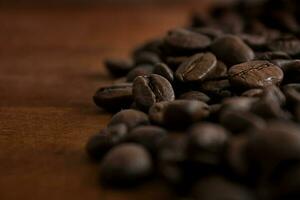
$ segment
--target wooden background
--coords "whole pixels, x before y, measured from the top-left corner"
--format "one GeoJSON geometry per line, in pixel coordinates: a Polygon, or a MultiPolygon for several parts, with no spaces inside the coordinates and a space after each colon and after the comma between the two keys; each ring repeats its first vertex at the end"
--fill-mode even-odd
{"type": "Polygon", "coordinates": [[[205,9],[201,6],[177,4],[176,5],[144,6],[112,5],[76,7],[26,8],[10,6],[0,7],[0,199],[45,200],[76,199],[103,200],[168,199],[170,195],[166,187],[157,180],[129,191],[123,191],[101,188],[98,183],[98,166],[89,162],[84,151],[84,146],[88,138],[103,128],[109,119],[110,115],[96,108],[91,100],[92,95],[99,86],[112,82],[104,70],[101,62],[105,57],[127,56],[131,49],[146,39],[161,35],[169,28],[186,24],[190,11],[196,9],[205,9]]]}

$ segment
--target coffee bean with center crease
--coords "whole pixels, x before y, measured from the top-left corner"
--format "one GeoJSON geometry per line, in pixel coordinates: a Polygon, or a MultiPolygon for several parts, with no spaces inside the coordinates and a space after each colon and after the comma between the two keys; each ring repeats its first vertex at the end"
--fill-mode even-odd
{"type": "Polygon", "coordinates": [[[219,59],[229,66],[249,61],[253,59],[254,59],[254,54],[253,50],[242,41],[239,37],[230,35],[228,35],[217,39],[211,46],[212,51],[217,57],[219,59]]]}
{"type": "Polygon", "coordinates": [[[192,51],[202,50],[206,48],[210,45],[211,41],[208,37],[202,34],[193,32],[189,30],[180,28],[169,31],[165,39],[165,44],[173,51],[179,51],[187,53],[190,51],[194,52],[192,51]]]}
{"type": "Polygon", "coordinates": [[[97,91],[93,97],[93,99],[96,105],[100,107],[105,109],[114,111],[119,110],[123,108],[127,108],[131,105],[133,101],[132,88],[132,84],[128,83],[123,83],[114,85],[111,86],[103,87],[98,90],[97,91]]]}
{"type": "Polygon", "coordinates": [[[152,172],[153,165],[151,157],[147,151],[141,146],[137,144],[126,143],[121,145],[117,146],[110,150],[104,158],[101,164],[101,179],[104,184],[118,186],[127,186],[134,185],[139,183],[148,177],[149,177],[152,172]]]}
{"type": "Polygon", "coordinates": [[[193,123],[200,121],[209,116],[209,106],[205,103],[200,101],[190,100],[176,100],[169,104],[166,108],[163,115],[163,119],[166,126],[173,129],[180,129],[185,128],[192,124],[193,123]]]}
{"type": "Polygon", "coordinates": [[[175,99],[175,95],[172,86],[169,82],[168,80],[161,76],[156,74],[151,74],[153,75],[145,76],[140,76],[135,79],[133,85],[133,93],[134,99],[138,107],[144,110],[148,110],[154,103],[164,101],[172,101],[175,99]]]}
{"type": "Polygon", "coordinates": [[[215,69],[217,65],[217,60],[215,56],[211,53],[198,53],[200,54],[196,54],[180,65],[175,74],[177,79],[183,82],[191,82],[198,81],[196,82],[204,81],[215,69]]]}
{"type": "Polygon", "coordinates": [[[157,63],[154,68],[153,73],[156,74],[160,75],[167,79],[170,83],[173,82],[174,78],[174,76],[173,72],[166,64],[162,63],[157,63]]]}
{"type": "Polygon", "coordinates": [[[231,67],[228,72],[229,76],[229,79],[232,85],[239,88],[262,88],[271,85],[275,85],[280,84],[283,78],[283,73],[281,69],[275,65],[267,61],[250,61],[248,62],[242,63],[231,67]]]}
{"type": "Polygon", "coordinates": [[[95,160],[96,161],[100,160],[113,146],[119,143],[124,139],[127,134],[127,129],[126,125],[122,124],[116,124],[116,125],[103,129],[101,132],[95,135],[90,138],[86,145],[86,150],[91,159],[95,160]]]}
{"type": "Polygon", "coordinates": [[[123,110],[115,114],[111,119],[108,125],[108,127],[115,126],[113,125],[120,124],[124,124],[127,126],[128,130],[130,130],[138,126],[144,125],[148,125],[150,123],[149,120],[148,116],[144,113],[143,112],[131,109],[126,109],[128,110],[123,110]]]}

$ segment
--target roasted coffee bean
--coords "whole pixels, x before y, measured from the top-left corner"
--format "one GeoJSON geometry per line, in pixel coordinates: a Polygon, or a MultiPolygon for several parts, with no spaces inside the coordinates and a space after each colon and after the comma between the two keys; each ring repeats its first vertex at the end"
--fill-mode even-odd
{"type": "Polygon", "coordinates": [[[165,38],[165,44],[171,48],[175,49],[175,51],[193,51],[202,50],[208,47],[211,43],[210,39],[206,36],[202,34],[193,32],[186,29],[175,29],[170,31],[169,31],[166,37],[165,38]]]}
{"type": "Polygon", "coordinates": [[[244,43],[239,37],[230,35],[228,35],[217,39],[216,40],[211,46],[212,51],[217,57],[219,59],[229,66],[249,61],[253,59],[254,59],[254,54],[253,50],[244,43]]]}
{"type": "Polygon", "coordinates": [[[132,60],[127,60],[109,59],[105,61],[105,65],[107,69],[113,76],[118,77],[125,76],[134,66],[134,64],[132,60]]]}
{"type": "Polygon", "coordinates": [[[102,108],[109,110],[113,110],[113,111],[122,109],[123,108],[127,108],[131,105],[133,101],[132,88],[132,84],[128,83],[124,83],[122,84],[118,84],[110,86],[100,88],[95,94],[93,97],[93,99],[96,105],[102,108]]]}
{"type": "Polygon", "coordinates": [[[192,28],[192,31],[195,32],[200,33],[207,36],[212,39],[215,39],[220,37],[224,34],[223,31],[217,28],[213,27],[195,27],[197,28],[192,28]]]}
{"type": "Polygon", "coordinates": [[[267,38],[265,36],[261,35],[244,34],[240,34],[239,37],[248,45],[253,49],[259,50],[264,49],[266,49],[267,42],[267,38]]]}
{"type": "Polygon", "coordinates": [[[153,73],[156,74],[160,75],[167,79],[170,83],[172,83],[174,79],[174,76],[173,72],[166,64],[162,63],[157,63],[159,64],[156,64],[154,68],[153,73]]]}
{"type": "Polygon", "coordinates": [[[154,103],[164,101],[172,101],[175,99],[175,95],[172,86],[169,82],[168,80],[161,76],[156,74],[151,74],[153,75],[145,76],[140,76],[135,79],[133,85],[133,93],[134,99],[138,107],[142,108],[140,109],[148,110],[154,103]]]}
{"type": "Polygon", "coordinates": [[[128,143],[129,144],[123,144],[113,148],[107,154],[103,159],[101,166],[101,179],[104,184],[120,186],[127,186],[131,184],[135,184],[139,183],[150,175],[152,171],[153,164],[150,156],[148,152],[141,146],[136,144],[132,144],[128,143]]]}
{"type": "Polygon", "coordinates": [[[217,60],[215,56],[211,53],[199,53],[201,54],[196,54],[180,65],[178,69],[176,71],[176,75],[177,79],[183,82],[199,81],[203,81],[207,77],[214,71],[217,65],[217,60]]]}
{"type": "Polygon", "coordinates": [[[188,146],[189,156],[193,161],[205,164],[214,165],[219,164],[221,160],[221,154],[224,150],[229,138],[229,133],[222,127],[216,124],[208,123],[200,123],[192,126],[188,131],[188,146]]]}
{"type": "Polygon", "coordinates": [[[199,101],[191,100],[176,100],[169,104],[164,112],[164,116],[163,119],[165,124],[169,127],[175,129],[179,128],[184,128],[192,124],[193,123],[200,121],[209,116],[209,108],[207,104],[203,102],[199,101]]]}
{"type": "Polygon", "coordinates": [[[256,53],[255,59],[258,60],[266,60],[270,61],[280,59],[280,60],[283,59],[291,59],[291,58],[287,53],[280,51],[269,51],[265,52],[260,52],[256,53]]]}
{"type": "Polygon", "coordinates": [[[117,113],[112,117],[110,123],[109,121],[108,127],[113,126],[117,124],[124,124],[127,126],[128,130],[130,130],[138,126],[144,125],[148,125],[150,123],[149,120],[148,116],[144,113],[143,112],[131,109],[126,109],[128,110],[123,110],[117,113]]]}
{"type": "Polygon", "coordinates": [[[188,59],[190,58],[187,56],[180,56],[178,57],[166,57],[165,61],[168,65],[169,66],[173,69],[177,69],[180,65],[188,59]]]}
{"type": "Polygon", "coordinates": [[[294,83],[296,84],[288,84],[284,86],[283,90],[286,96],[288,101],[294,104],[300,103],[300,84],[294,83]]]}
{"type": "Polygon", "coordinates": [[[211,98],[215,101],[219,102],[223,98],[232,96],[233,92],[230,90],[230,86],[231,86],[228,80],[226,79],[222,80],[211,80],[201,83],[200,87],[200,91],[204,91],[205,93],[209,94],[211,98]]]}
{"type": "Polygon", "coordinates": [[[155,124],[163,125],[164,121],[164,113],[166,109],[166,107],[171,103],[167,101],[162,101],[164,102],[158,102],[152,105],[149,110],[149,117],[151,121],[155,124]]]}
{"type": "Polygon", "coordinates": [[[300,82],[300,77],[299,79],[300,73],[300,60],[287,60],[280,63],[280,66],[284,73],[284,83],[296,83],[300,82]]]}
{"type": "Polygon", "coordinates": [[[153,52],[147,51],[142,51],[144,52],[139,52],[135,57],[135,59],[134,57],[135,63],[136,65],[147,64],[154,65],[160,62],[161,62],[161,60],[157,54],[153,52]]]}
{"type": "Polygon", "coordinates": [[[257,89],[250,89],[242,93],[241,96],[250,97],[261,97],[263,93],[263,89],[259,88],[255,88],[257,89]]]}
{"type": "Polygon", "coordinates": [[[232,182],[220,176],[209,176],[207,177],[199,180],[195,185],[192,191],[192,197],[197,200],[223,200],[227,199],[236,200],[253,200],[255,199],[251,191],[244,186],[240,184],[232,182]]]}
{"type": "Polygon", "coordinates": [[[180,95],[179,99],[188,100],[197,100],[199,101],[206,102],[206,103],[210,101],[210,97],[208,96],[204,93],[197,91],[191,91],[184,93],[180,95]]]}
{"type": "Polygon", "coordinates": [[[266,125],[264,120],[258,116],[247,111],[227,110],[223,110],[220,115],[220,123],[225,127],[232,132],[236,134],[240,134],[245,132],[249,130],[253,130],[260,129],[264,128],[266,125]]]}
{"type": "Polygon", "coordinates": [[[127,81],[129,82],[133,82],[136,77],[140,76],[144,76],[149,75],[153,73],[154,67],[153,65],[145,64],[141,65],[140,65],[130,71],[127,75],[127,81]]]}
{"type": "Polygon", "coordinates": [[[255,102],[259,99],[252,97],[232,97],[225,99],[222,103],[222,109],[227,110],[232,110],[237,112],[242,111],[249,111],[254,103],[255,102]]]}
{"type": "Polygon", "coordinates": [[[275,65],[267,61],[249,61],[251,62],[247,62],[232,66],[228,71],[229,77],[231,84],[237,87],[242,88],[260,88],[265,87],[271,85],[275,85],[280,84],[283,78],[283,73],[281,69],[275,65]]]}
{"type": "Polygon", "coordinates": [[[227,66],[222,62],[221,61],[217,61],[217,64],[215,68],[214,72],[213,72],[209,75],[210,76],[205,79],[209,80],[217,80],[226,79],[228,75],[227,74],[227,66]]]}
{"type": "Polygon", "coordinates": [[[159,144],[162,139],[167,136],[167,131],[164,129],[157,126],[152,126],[148,125],[150,126],[140,126],[134,129],[128,133],[125,140],[129,142],[137,143],[144,146],[146,148],[151,152],[154,153],[156,152],[159,144]]]}
{"type": "Polygon", "coordinates": [[[300,53],[300,41],[298,38],[290,36],[286,37],[282,37],[272,41],[268,44],[269,49],[273,51],[282,51],[292,56],[294,56],[300,53]]]}
{"type": "Polygon", "coordinates": [[[144,43],[133,50],[133,56],[135,57],[139,55],[140,53],[147,52],[153,52],[159,55],[161,52],[161,50],[160,50],[163,43],[163,40],[159,38],[155,39],[149,40],[145,42],[144,43]]]}
{"type": "Polygon", "coordinates": [[[99,160],[115,145],[122,141],[125,137],[127,133],[127,127],[123,124],[119,124],[103,129],[100,133],[91,137],[86,145],[86,150],[89,156],[94,160],[99,160]]]}
{"type": "Polygon", "coordinates": [[[299,125],[292,122],[276,121],[268,123],[265,129],[255,132],[249,140],[247,147],[247,153],[251,161],[260,166],[264,173],[270,173],[276,167],[281,163],[300,159],[300,129],[299,125]]]}

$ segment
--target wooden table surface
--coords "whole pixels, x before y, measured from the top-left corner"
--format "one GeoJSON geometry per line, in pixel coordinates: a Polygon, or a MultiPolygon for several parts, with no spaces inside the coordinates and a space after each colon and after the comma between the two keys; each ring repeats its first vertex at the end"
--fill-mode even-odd
{"type": "Polygon", "coordinates": [[[161,35],[169,28],[186,24],[191,7],[182,5],[164,6],[121,6],[105,5],[107,6],[66,8],[22,8],[4,7],[0,8],[0,200],[20,199],[24,200],[77,199],[101,200],[168,199],[170,195],[167,188],[156,180],[134,189],[122,191],[102,188],[98,183],[99,166],[88,161],[84,151],[84,146],[88,138],[103,128],[109,119],[110,115],[96,108],[90,99],[98,87],[111,82],[104,69],[101,62],[104,58],[113,56],[126,57],[131,49],[146,39],[161,35]]]}

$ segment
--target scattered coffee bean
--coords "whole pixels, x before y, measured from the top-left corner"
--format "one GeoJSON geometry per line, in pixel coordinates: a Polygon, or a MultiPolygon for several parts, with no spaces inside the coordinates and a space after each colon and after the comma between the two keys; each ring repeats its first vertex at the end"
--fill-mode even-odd
{"type": "Polygon", "coordinates": [[[149,153],[141,146],[136,144],[132,144],[128,143],[129,144],[122,144],[110,150],[104,158],[101,164],[101,180],[106,184],[120,186],[127,186],[131,184],[136,184],[148,177],[151,173],[153,165],[149,153]]]}
{"type": "Polygon", "coordinates": [[[115,111],[115,110],[119,110],[123,108],[127,108],[131,105],[133,101],[132,88],[132,84],[128,83],[124,83],[122,84],[118,84],[106,87],[103,87],[98,90],[97,91],[94,96],[93,99],[96,105],[102,108],[115,111]]]}
{"type": "Polygon", "coordinates": [[[206,103],[210,101],[210,97],[208,96],[204,93],[197,91],[191,91],[184,93],[181,95],[180,95],[179,99],[188,100],[196,100],[201,101],[206,103]]]}
{"type": "Polygon", "coordinates": [[[157,65],[156,63],[153,73],[156,74],[160,75],[167,79],[170,83],[172,83],[174,79],[174,75],[173,72],[166,64],[162,63],[158,63],[157,65]]]}
{"type": "Polygon", "coordinates": [[[152,74],[153,75],[145,76],[140,76],[135,79],[133,85],[133,93],[134,99],[138,107],[145,110],[149,109],[154,103],[164,101],[172,101],[175,99],[175,95],[172,86],[169,82],[168,80],[161,76],[160,75],[152,74]]]}
{"type": "Polygon", "coordinates": [[[280,84],[283,78],[283,73],[281,69],[275,65],[267,61],[249,61],[251,62],[247,62],[232,66],[228,71],[229,75],[229,79],[232,84],[237,87],[243,88],[256,88],[267,87],[265,86],[280,84]]]}
{"type": "Polygon", "coordinates": [[[134,66],[134,65],[133,61],[129,60],[124,60],[110,59],[105,61],[105,65],[107,69],[113,76],[117,77],[121,77],[126,75],[134,66]]]}
{"type": "Polygon", "coordinates": [[[300,41],[298,38],[289,36],[287,37],[285,37],[279,38],[270,42],[268,46],[270,50],[275,51],[281,51],[285,52],[290,55],[293,56],[294,56],[300,53],[300,41]]]}

